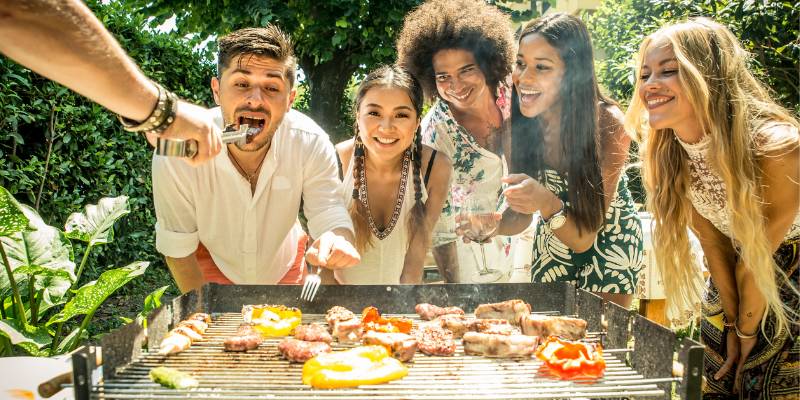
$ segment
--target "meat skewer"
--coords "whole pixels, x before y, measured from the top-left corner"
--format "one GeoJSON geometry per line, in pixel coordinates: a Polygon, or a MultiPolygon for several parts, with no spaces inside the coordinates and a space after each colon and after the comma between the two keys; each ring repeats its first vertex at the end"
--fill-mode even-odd
{"type": "Polygon", "coordinates": [[[464,315],[464,312],[461,308],[453,306],[449,307],[441,307],[427,303],[416,304],[415,309],[416,313],[424,320],[432,320],[437,317],[444,315],[453,314],[457,314],[464,315]]]}
{"type": "Polygon", "coordinates": [[[537,336],[528,336],[519,334],[513,335],[494,334],[474,332],[468,332],[464,334],[463,340],[464,352],[469,355],[478,355],[490,357],[502,357],[506,358],[515,357],[530,357],[535,351],[538,345],[539,339],[537,336]]]}
{"type": "Polygon", "coordinates": [[[202,336],[205,332],[210,322],[210,315],[202,313],[195,313],[185,320],[178,323],[175,328],[170,331],[162,341],[159,346],[158,354],[166,355],[179,353],[189,348],[193,342],[202,340],[202,336]]]}
{"type": "Polygon", "coordinates": [[[243,323],[239,327],[235,335],[225,339],[224,346],[225,351],[236,352],[244,352],[258,348],[262,341],[261,335],[255,330],[251,324],[243,323]]]}
{"type": "Polygon", "coordinates": [[[533,336],[545,337],[552,336],[562,337],[568,340],[578,340],[584,338],[586,334],[587,322],[583,319],[555,316],[547,316],[533,314],[522,316],[519,321],[520,326],[523,334],[533,336]]]}
{"type": "Polygon", "coordinates": [[[515,325],[519,323],[519,319],[524,315],[529,315],[531,312],[531,306],[523,301],[518,299],[514,299],[498,303],[482,304],[477,307],[475,311],[475,317],[479,319],[504,319],[515,325]]]}

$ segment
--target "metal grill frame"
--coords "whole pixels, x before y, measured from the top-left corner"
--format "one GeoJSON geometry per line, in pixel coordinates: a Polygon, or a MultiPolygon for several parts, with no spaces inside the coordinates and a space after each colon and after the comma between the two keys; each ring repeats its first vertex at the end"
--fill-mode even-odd
{"type": "Polygon", "coordinates": [[[701,399],[701,386],[703,366],[703,345],[687,338],[677,347],[674,332],[635,313],[603,300],[598,296],[569,284],[560,282],[543,284],[517,283],[497,284],[379,285],[321,286],[314,302],[300,300],[300,287],[284,285],[230,285],[208,284],[199,289],[180,296],[152,312],[147,319],[147,331],[134,322],[102,337],[103,367],[94,366],[94,348],[86,346],[73,354],[73,376],[75,399],[88,400],[94,388],[98,387],[101,375],[106,380],[113,378],[120,367],[125,367],[141,357],[144,342],[152,353],[158,350],[158,345],[171,327],[195,312],[220,313],[239,313],[243,304],[283,304],[300,308],[304,314],[324,314],[331,306],[340,305],[357,312],[367,306],[372,305],[389,314],[414,314],[414,306],[419,303],[460,306],[469,313],[480,304],[518,298],[531,304],[533,312],[552,312],[564,315],[573,315],[587,320],[589,332],[603,332],[604,347],[610,349],[630,349],[620,354],[622,360],[646,379],[660,379],[664,381],[657,385],[664,391],[666,400],[671,399],[672,381],[673,349],[678,348],[677,360],[684,365],[684,375],[681,381],[675,383],[675,392],[683,399],[701,399]]]}

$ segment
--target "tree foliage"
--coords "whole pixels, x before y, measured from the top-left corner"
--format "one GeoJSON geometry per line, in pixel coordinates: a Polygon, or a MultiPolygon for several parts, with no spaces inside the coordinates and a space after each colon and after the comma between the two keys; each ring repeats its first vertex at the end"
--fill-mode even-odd
{"type": "Polygon", "coordinates": [[[617,100],[627,103],[631,96],[634,82],[633,69],[633,59],[643,38],[667,22],[677,21],[693,16],[704,16],[712,18],[729,27],[742,42],[745,48],[752,53],[752,68],[774,91],[779,101],[788,108],[800,111],[800,44],[798,40],[800,28],[800,10],[794,2],[769,0],[765,1],[739,0],[607,0],[593,13],[585,16],[593,38],[593,42],[605,58],[599,62],[597,70],[599,80],[617,100]]]}
{"type": "MultiPolygon", "coordinates": [[[[84,274],[86,280],[96,279],[107,265],[124,265],[135,260],[144,260],[152,263],[145,276],[129,287],[121,288],[122,293],[141,292],[143,298],[149,288],[160,286],[170,279],[162,260],[154,248],[154,218],[150,172],[151,151],[143,138],[122,130],[114,115],[98,105],[0,56],[0,184],[20,201],[34,206],[49,225],[59,225],[73,212],[104,197],[127,196],[131,214],[115,223],[115,234],[127,239],[106,244],[103,251],[93,251],[84,274]]],[[[99,0],[91,0],[87,3],[146,74],[190,101],[205,105],[213,104],[209,83],[215,69],[181,39],[168,34],[155,34],[145,29],[146,17],[136,13],[127,5],[115,2],[103,6],[99,0]]],[[[76,242],[76,254],[83,254],[85,246],[76,242]]]]}
{"type": "MultiPolygon", "coordinates": [[[[270,0],[231,0],[220,2],[211,2],[207,0],[136,0],[131,3],[141,7],[144,14],[155,16],[152,25],[159,25],[174,15],[179,33],[190,35],[198,42],[242,28],[264,26],[268,23],[275,23],[292,36],[299,64],[307,80],[307,95],[308,113],[331,134],[351,134],[352,119],[348,119],[350,112],[347,101],[342,96],[355,73],[362,74],[380,64],[393,62],[395,57],[395,37],[401,28],[405,14],[421,1],[415,0],[369,1],[365,0],[329,0],[325,1],[307,0],[274,1],[270,0]]],[[[210,49],[215,50],[216,43],[212,41],[210,49]]]]}

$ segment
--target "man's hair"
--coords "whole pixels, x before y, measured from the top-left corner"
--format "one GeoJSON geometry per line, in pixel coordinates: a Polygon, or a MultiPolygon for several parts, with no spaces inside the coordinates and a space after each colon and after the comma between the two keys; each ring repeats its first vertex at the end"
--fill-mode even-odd
{"type": "Polygon", "coordinates": [[[483,0],[428,0],[405,17],[404,24],[397,40],[398,63],[406,68],[419,80],[428,99],[434,99],[438,96],[433,65],[433,56],[441,50],[460,49],[471,52],[486,80],[487,85],[494,91],[511,74],[515,51],[515,46],[511,18],[496,7],[488,4],[483,0]]]}
{"type": "Polygon", "coordinates": [[[218,44],[219,48],[218,57],[217,73],[220,78],[223,71],[229,67],[231,62],[238,57],[237,63],[241,65],[244,57],[257,56],[268,57],[286,63],[286,77],[292,86],[294,85],[296,70],[296,62],[291,38],[275,25],[270,24],[262,28],[246,28],[235,31],[219,39],[218,44]]]}

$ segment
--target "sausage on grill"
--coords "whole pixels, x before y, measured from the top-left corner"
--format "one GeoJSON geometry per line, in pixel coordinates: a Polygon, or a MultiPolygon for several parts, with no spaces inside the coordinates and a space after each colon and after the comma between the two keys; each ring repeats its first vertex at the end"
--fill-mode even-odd
{"type": "Polygon", "coordinates": [[[463,340],[464,352],[469,355],[478,355],[492,357],[530,357],[535,351],[538,345],[539,339],[537,336],[528,336],[519,334],[511,335],[496,334],[473,332],[468,332],[464,334],[463,340]]]}
{"type": "Polygon", "coordinates": [[[331,348],[329,344],[324,342],[310,342],[299,340],[292,338],[285,338],[278,344],[278,349],[285,358],[293,362],[305,362],[319,354],[330,352],[331,348]]]}
{"type": "Polygon", "coordinates": [[[255,349],[261,344],[262,340],[261,336],[255,330],[251,324],[241,324],[238,329],[236,335],[226,338],[224,342],[224,347],[225,351],[238,352],[242,352],[255,349]]]}
{"type": "Polygon", "coordinates": [[[586,334],[587,322],[583,319],[555,316],[545,316],[532,314],[530,315],[524,315],[520,317],[519,323],[523,334],[533,336],[545,337],[552,336],[561,337],[570,340],[578,340],[584,338],[586,334]]]}

